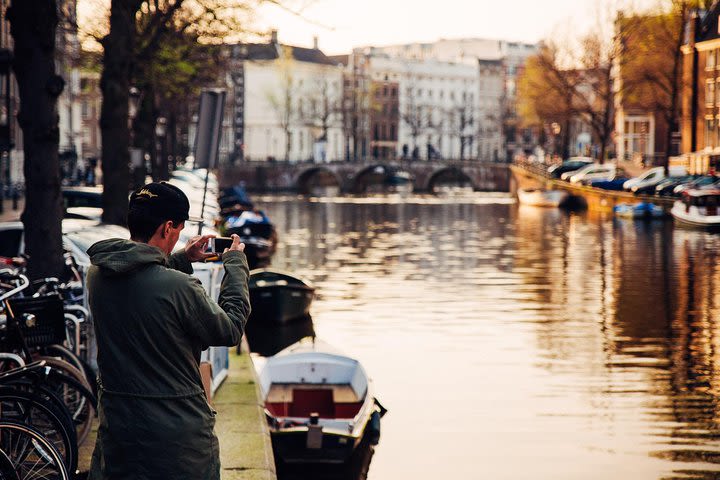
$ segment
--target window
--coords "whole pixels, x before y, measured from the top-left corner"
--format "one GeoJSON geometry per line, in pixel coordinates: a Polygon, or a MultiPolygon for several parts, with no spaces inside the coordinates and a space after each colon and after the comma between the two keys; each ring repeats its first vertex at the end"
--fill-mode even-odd
{"type": "Polygon", "coordinates": [[[708,52],[707,50],[706,68],[711,69],[711,68],[715,68],[716,64],[716,50],[709,50],[708,52]]]}
{"type": "Polygon", "coordinates": [[[706,96],[705,98],[706,104],[711,105],[714,103],[715,99],[715,84],[714,80],[712,81],[708,81],[706,84],[706,96]]]}
{"type": "Polygon", "coordinates": [[[717,134],[715,127],[715,120],[712,118],[707,118],[705,128],[705,147],[714,147],[717,142],[716,140],[717,134]]]}

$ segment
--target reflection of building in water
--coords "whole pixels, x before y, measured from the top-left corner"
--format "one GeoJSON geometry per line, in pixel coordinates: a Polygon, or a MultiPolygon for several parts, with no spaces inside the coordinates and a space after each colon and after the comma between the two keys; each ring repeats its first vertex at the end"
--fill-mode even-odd
{"type": "Polygon", "coordinates": [[[603,374],[605,362],[605,340],[602,334],[612,305],[606,296],[605,285],[611,267],[604,261],[608,256],[612,239],[607,237],[607,226],[592,224],[574,215],[568,215],[556,209],[520,206],[516,223],[517,247],[514,260],[514,268],[520,275],[532,295],[536,309],[533,314],[538,317],[537,328],[538,345],[545,354],[547,362],[543,365],[548,369],[565,368],[563,361],[579,362],[594,375],[603,374]]]}
{"type": "Polygon", "coordinates": [[[696,392],[716,395],[720,394],[720,331],[717,321],[720,316],[720,268],[718,254],[720,238],[701,232],[677,230],[674,233],[677,284],[674,292],[677,297],[678,307],[674,314],[672,324],[671,361],[673,365],[673,389],[679,392],[696,392]]]}

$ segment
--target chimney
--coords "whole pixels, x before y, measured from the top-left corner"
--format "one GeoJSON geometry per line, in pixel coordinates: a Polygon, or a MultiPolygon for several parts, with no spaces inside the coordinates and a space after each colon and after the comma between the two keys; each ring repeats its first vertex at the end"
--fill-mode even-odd
{"type": "Polygon", "coordinates": [[[276,29],[272,29],[271,32],[271,38],[270,43],[273,44],[277,44],[278,42],[278,30],[276,29]]]}
{"type": "Polygon", "coordinates": [[[318,36],[314,36],[313,39],[313,49],[318,50],[319,50],[319,40],[318,36]]]}

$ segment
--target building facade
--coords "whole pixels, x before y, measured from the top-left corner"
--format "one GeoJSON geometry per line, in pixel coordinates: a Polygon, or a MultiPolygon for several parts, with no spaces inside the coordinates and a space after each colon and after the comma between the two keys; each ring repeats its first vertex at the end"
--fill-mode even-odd
{"type": "Polygon", "coordinates": [[[370,106],[373,132],[376,125],[386,124],[390,130],[386,136],[396,143],[395,156],[412,160],[477,158],[477,122],[479,115],[479,74],[476,62],[447,62],[431,59],[413,59],[393,56],[373,47],[364,47],[353,51],[353,58],[362,58],[367,74],[371,80],[371,90],[380,88],[391,93],[397,88],[397,101],[393,98],[380,101],[384,97],[383,93],[373,92],[370,106]],[[397,134],[393,135],[393,125],[397,125],[397,134]]]}
{"type": "Polygon", "coordinates": [[[328,57],[319,49],[316,41],[312,49],[281,44],[277,38],[277,32],[273,32],[270,42],[263,44],[244,44],[233,46],[233,60],[230,75],[234,84],[239,87],[229,97],[230,102],[236,106],[231,122],[235,124],[233,143],[241,149],[243,159],[247,161],[303,161],[326,162],[344,160],[345,152],[342,110],[343,104],[343,67],[328,57]]]}
{"type": "Polygon", "coordinates": [[[702,172],[712,168],[717,168],[720,155],[720,64],[720,26],[718,19],[720,12],[720,5],[716,3],[708,12],[696,12],[690,19],[686,28],[686,43],[682,46],[683,59],[681,152],[686,159],[690,172],[702,172]]]}
{"type": "Polygon", "coordinates": [[[385,80],[374,80],[371,84],[372,106],[370,110],[370,125],[371,137],[370,146],[373,159],[395,159],[398,151],[398,141],[400,114],[400,106],[399,102],[400,88],[399,83],[385,80]]]}
{"type": "Polygon", "coordinates": [[[498,160],[510,160],[515,154],[530,153],[538,143],[537,132],[519,127],[516,103],[517,80],[522,71],[526,58],[537,52],[537,45],[511,41],[476,38],[464,38],[462,39],[443,39],[430,43],[415,43],[389,46],[377,49],[393,57],[418,61],[433,60],[456,63],[487,61],[499,61],[501,66],[499,72],[496,64],[481,63],[481,69],[494,78],[481,81],[479,115],[486,125],[481,133],[477,132],[478,142],[484,142],[477,155],[483,159],[495,159],[494,151],[497,143],[496,129],[501,132],[498,160]],[[500,105],[500,116],[495,120],[493,111],[498,102],[500,105]],[[487,126],[491,117],[497,123],[492,126],[487,126]]]}
{"type": "MultiPolygon", "coordinates": [[[[6,185],[24,182],[23,165],[24,160],[22,131],[17,120],[17,115],[20,103],[18,90],[14,75],[8,63],[6,67],[10,76],[9,95],[9,104],[5,105],[4,101],[7,93],[5,84],[0,85],[0,105],[0,125],[2,129],[2,137],[3,149],[0,153],[0,185],[6,185]]],[[[11,57],[13,48],[13,41],[10,32],[10,25],[5,14],[11,0],[0,0],[0,48],[5,61],[9,61],[11,57]]]]}

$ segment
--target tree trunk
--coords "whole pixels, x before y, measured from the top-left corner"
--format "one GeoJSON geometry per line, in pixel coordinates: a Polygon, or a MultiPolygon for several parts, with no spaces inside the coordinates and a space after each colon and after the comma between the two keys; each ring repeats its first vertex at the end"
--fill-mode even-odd
{"type": "Polygon", "coordinates": [[[64,88],[64,80],[55,74],[55,38],[58,21],[56,0],[14,0],[6,13],[11,25],[11,33],[14,40],[14,59],[13,66],[19,91],[20,102],[19,123],[23,131],[24,161],[24,172],[26,184],[26,198],[24,210],[21,217],[25,233],[25,252],[29,255],[28,276],[33,279],[53,276],[62,278],[64,267],[61,221],[62,213],[60,169],[58,155],[59,136],[57,106],[57,98],[64,88]]]}
{"type": "Polygon", "coordinates": [[[141,4],[141,0],[111,0],[110,33],[103,39],[104,53],[101,87],[103,97],[100,122],[102,141],[103,205],[102,222],[125,226],[127,218],[128,196],[130,185],[128,105],[131,72],[136,32],[135,25],[135,15],[141,4]]]}
{"type": "Polygon", "coordinates": [[[285,154],[284,158],[285,162],[289,162],[290,158],[291,140],[291,132],[289,128],[286,128],[285,133],[285,154]]]}

